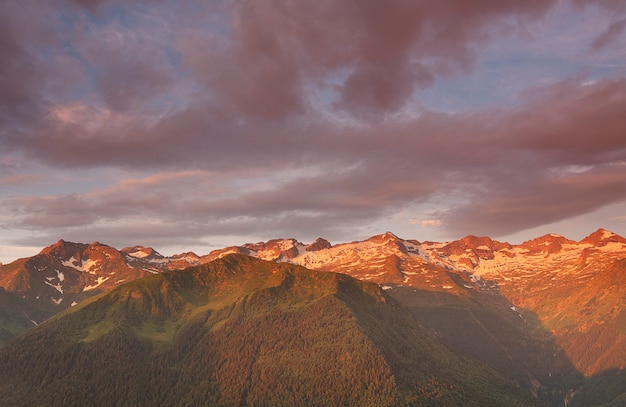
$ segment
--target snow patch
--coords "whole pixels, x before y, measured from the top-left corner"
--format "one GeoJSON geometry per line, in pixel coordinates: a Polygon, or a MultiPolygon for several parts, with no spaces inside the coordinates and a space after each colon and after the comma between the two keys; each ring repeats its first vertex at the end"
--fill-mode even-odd
{"type": "Polygon", "coordinates": [[[64,266],[73,268],[79,271],[84,271],[83,266],[82,268],[82,263],[77,260],[73,255],[69,260],[61,262],[64,266]],[[74,264],[77,263],[79,264],[74,264]]]}
{"type": "Polygon", "coordinates": [[[108,280],[111,277],[98,277],[97,281],[95,285],[89,285],[84,287],[83,290],[84,291],[89,291],[94,289],[98,287],[108,280]]]}
{"type": "Polygon", "coordinates": [[[145,251],[138,250],[132,253],[129,253],[130,256],[137,258],[144,258],[149,256],[149,253],[143,252],[145,251]]]}
{"type": "Polygon", "coordinates": [[[611,237],[615,236],[615,234],[609,231],[605,230],[604,229],[602,236],[602,240],[611,238],[611,237]]]}
{"type": "Polygon", "coordinates": [[[296,243],[291,239],[287,239],[289,240],[283,240],[279,242],[279,247],[281,251],[286,251],[296,246],[296,243]]]}
{"type": "Polygon", "coordinates": [[[94,270],[97,268],[98,262],[97,260],[86,260],[88,261],[83,261],[82,264],[83,270],[87,271],[91,274],[95,274],[96,271],[94,270]]]}
{"type": "MultiPolygon", "coordinates": [[[[87,271],[91,274],[95,274],[95,270],[92,270],[98,265],[99,261],[97,260],[85,260],[87,261],[77,260],[73,255],[69,260],[61,262],[64,266],[73,268],[79,271],[83,272],[87,271]]],[[[57,271],[60,281],[63,281],[64,276],[61,272],[57,271]]]]}

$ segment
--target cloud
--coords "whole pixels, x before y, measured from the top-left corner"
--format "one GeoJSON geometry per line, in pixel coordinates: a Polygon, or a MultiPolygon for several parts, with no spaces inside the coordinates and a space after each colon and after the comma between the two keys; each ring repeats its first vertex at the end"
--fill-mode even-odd
{"type": "Polygon", "coordinates": [[[598,50],[602,49],[606,47],[610,44],[618,40],[624,31],[626,27],[626,19],[622,19],[611,23],[606,32],[595,38],[591,45],[593,50],[598,50]]]}
{"type": "Polygon", "coordinates": [[[442,225],[442,221],[438,219],[427,219],[429,220],[424,220],[418,223],[422,226],[425,227],[437,227],[442,225]]]}
{"type": "MultiPolygon", "coordinates": [[[[287,233],[296,229],[310,233],[333,232],[341,223],[341,228],[355,227],[361,222],[384,213],[389,206],[420,196],[426,199],[433,186],[403,182],[393,179],[371,179],[367,173],[358,168],[340,175],[323,173],[316,177],[298,177],[254,190],[243,190],[232,184],[242,184],[242,179],[226,179],[222,173],[219,177],[205,172],[164,173],[142,179],[124,180],[111,187],[87,193],[40,197],[17,197],[3,201],[4,227],[26,230],[54,230],[56,234],[64,236],[80,230],[111,235],[115,229],[120,233],[130,224],[143,223],[142,229],[173,223],[185,233],[214,234],[252,233],[271,230],[277,233],[287,233]]],[[[177,236],[177,231],[169,231],[168,236],[177,236]]],[[[251,181],[258,185],[258,180],[251,181]]]]}
{"type": "MultiPolygon", "coordinates": [[[[401,109],[416,91],[432,85],[436,79],[469,71],[480,48],[494,36],[492,30],[542,16],[556,1],[529,1],[521,3],[476,2],[470,7],[460,0],[446,8],[435,3],[394,0],[386,2],[353,0],[342,2],[241,1],[227,7],[212,3],[171,5],[166,2],[109,2],[117,7],[102,8],[105,1],[74,1],[76,9],[57,1],[36,3],[42,7],[21,7],[15,2],[3,2],[1,28],[5,33],[0,47],[5,57],[2,70],[5,113],[0,112],[6,133],[0,140],[7,147],[28,151],[38,158],[63,166],[73,163],[49,144],[77,144],[74,138],[88,139],[101,155],[90,157],[90,165],[145,165],[133,155],[112,156],[111,151],[154,142],[171,149],[172,139],[158,131],[177,131],[175,138],[192,151],[205,151],[207,142],[219,142],[241,121],[272,121],[313,120],[311,94],[313,87],[325,94],[325,106],[359,118],[382,117],[401,109]],[[95,132],[75,125],[72,129],[47,119],[47,111],[78,101],[93,108],[131,115],[138,121],[122,128],[108,125],[95,132]],[[190,124],[171,127],[175,122],[188,120],[190,124]],[[96,18],[88,11],[99,9],[96,18]],[[134,140],[125,142],[131,133],[134,140]]],[[[163,151],[154,151],[149,158],[163,160],[163,151]]],[[[78,160],[75,165],[89,165],[78,160]]]]}
{"type": "MultiPolygon", "coordinates": [[[[117,157],[154,161],[168,135],[182,147],[169,147],[162,161],[172,167],[181,161],[191,169],[161,171],[147,178],[122,180],[111,186],[86,193],[41,197],[24,196],[2,201],[7,227],[29,230],[53,230],[59,235],[78,230],[100,231],[108,236],[124,230],[126,224],[141,222],[165,232],[164,224],[176,224],[189,233],[222,235],[248,233],[290,234],[293,230],[337,239],[367,223],[401,210],[408,205],[425,204],[448,196],[446,216],[441,221],[451,235],[477,234],[500,235],[591,211],[626,198],[620,186],[625,180],[626,141],[622,136],[626,125],[622,113],[626,108],[626,81],[604,80],[583,86],[580,80],[569,80],[538,91],[525,105],[509,109],[477,111],[471,114],[445,114],[425,112],[412,120],[346,128],[329,123],[299,130],[296,123],[280,128],[258,126],[253,134],[252,127],[230,128],[226,138],[208,143],[206,148],[176,135],[186,133],[155,127],[152,134],[155,144],[133,143],[134,134],[123,137],[124,149],[117,151],[116,141],[88,147],[94,140],[73,137],[47,149],[61,148],[54,153],[80,152],[75,159],[94,160],[105,148],[117,157]]],[[[67,122],[84,113],[83,106],[71,106],[58,114],[67,122]]],[[[189,120],[179,120],[176,125],[195,127],[189,120]]],[[[203,117],[198,122],[210,125],[203,117]]]]}
{"type": "MultiPolygon", "coordinates": [[[[559,2],[538,0],[519,2],[485,1],[420,2],[401,0],[295,2],[281,0],[197,3],[88,1],[48,2],[40,9],[9,1],[0,5],[0,50],[5,56],[0,67],[0,145],[4,155],[15,154],[51,169],[138,172],[142,177],[119,176],[116,181],[48,195],[17,192],[0,196],[1,227],[59,237],[102,235],[84,240],[149,236],[155,239],[200,239],[204,236],[255,233],[273,236],[300,233],[337,239],[350,238],[355,230],[417,205],[444,206],[419,225],[445,228],[451,235],[508,233],[591,211],[626,199],[621,191],[626,155],[626,79],[577,74],[558,80],[540,81],[512,103],[495,106],[478,105],[465,112],[440,113],[419,106],[422,91],[475,70],[482,51],[502,38],[529,32],[559,2]]],[[[614,47],[623,30],[622,18],[596,39],[596,47],[614,47]]],[[[21,179],[19,171],[0,168],[0,183],[13,185],[21,179]]]]}
{"type": "Polygon", "coordinates": [[[74,3],[81,6],[93,11],[93,10],[97,9],[98,6],[106,1],[107,0],[70,0],[74,3]]]}
{"type": "Polygon", "coordinates": [[[626,180],[626,172],[622,166],[609,166],[584,173],[538,180],[531,185],[516,189],[513,184],[509,190],[490,191],[487,199],[479,199],[463,207],[459,207],[448,215],[445,220],[446,225],[453,225],[454,231],[463,234],[487,233],[493,236],[502,236],[533,227],[558,221],[593,211],[608,205],[626,201],[626,192],[620,187],[626,180]]]}
{"type": "MultiPolygon", "coordinates": [[[[496,27],[506,25],[505,20],[518,18],[519,25],[524,18],[535,18],[546,12],[556,2],[550,1],[535,1],[520,3],[476,2],[470,7],[460,0],[444,6],[435,3],[394,0],[384,2],[351,0],[340,2],[328,2],[246,1],[237,3],[233,10],[233,45],[225,52],[234,55],[234,66],[242,67],[238,76],[252,81],[243,83],[245,94],[270,98],[274,93],[279,97],[271,102],[284,113],[292,108],[306,105],[306,96],[303,92],[309,82],[320,84],[339,79],[339,86],[330,85],[329,91],[336,93],[335,106],[357,116],[370,115],[383,115],[401,108],[412,94],[413,89],[421,89],[432,85],[436,77],[453,75],[471,70],[476,51],[488,41],[496,27]]],[[[258,104],[236,103],[248,113],[256,113],[249,108],[258,104]]],[[[207,66],[207,73],[211,75],[211,68],[207,66]]],[[[224,89],[225,94],[230,94],[230,89],[224,89]]]]}
{"type": "Polygon", "coordinates": [[[575,5],[582,6],[586,6],[593,5],[613,11],[617,11],[617,12],[621,11],[626,10],[626,5],[623,1],[619,0],[572,0],[575,5]]]}

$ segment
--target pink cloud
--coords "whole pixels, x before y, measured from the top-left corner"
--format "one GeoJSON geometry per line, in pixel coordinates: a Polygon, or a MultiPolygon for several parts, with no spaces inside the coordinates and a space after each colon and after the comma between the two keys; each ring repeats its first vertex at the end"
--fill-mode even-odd
{"type": "Polygon", "coordinates": [[[606,47],[610,44],[618,40],[623,33],[626,26],[626,19],[622,19],[611,23],[606,32],[594,39],[592,43],[592,48],[595,50],[599,50],[606,47]]]}
{"type": "Polygon", "coordinates": [[[338,93],[337,107],[360,116],[364,113],[383,114],[400,109],[412,95],[413,90],[431,86],[435,77],[455,75],[471,69],[477,50],[491,39],[494,27],[508,25],[506,18],[517,18],[520,25],[526,19],[536,18],[547,11],[556,2],[552,1],[514,3],[492,2],[473,2],[470,8],[462,0],[446,6],[401,0],[392,0],[386,2],[366,1],[322,2],[250,1],[236,2],[230,15],[232,36],[224,40],[187,33],[195,43],[205,43],[205,47],[183,47],[184,62],[203,78],[215,98],[229,104],[243,113],[273,119],[302,113],[307,105],[306,84],[311,83],[321,84],[345,71],[348,77],[333,89],[338,93]]]}
{"type": "MultiPolygon", "coordinates": [[[[46,196],[14,196],[2,201],[5,217],[24,230],[83,231],[97,230],[107,235],[130,231],[122,221],[138,223],[143,215],[152,223],[144,229],[167,234],[167,223],[184,223],[177,235],[253,231],[317,230],[316,235],[351,230],[414,205],[430,204],[446,196],[450,209],[440,225],[456,235],[505,233],[579,214],[626,199],[621,188],[626,157],[626,80],[619,76],[607,79],[579,76],[534,87],[515,105],[486,107],[478,105],[469,111],[452,114],[418,110],[399,115],[425,88],[471,71],[484,48],[504,36],[530,29],[558,2],[554,1],[472,1],[426,2],[396,1],[276,1],[238,1],[229,6],[210,4],[122,2],[124,18],[108,13],[103,1],[75,1],[75,8],[61,9],[66,3],[50,2],[44,12],[9,2],[0,4],[0,49],[6,57],[0,63],[0,113],[2,153],[18,151],[34,162],[54,168],[135,170],[154,175],[97,187],[90,192],[46,196]],[[67,19],[49,18],[63,12],[67,19]]],[[[597,39],[599,47],[613,47],[623,30],[621,19],[597,39]]],[[[4,176],[5,183],[25,176],[17,170],[4,176]]],[[[423,225],[440,226],[433,219],[423,225]]]]}

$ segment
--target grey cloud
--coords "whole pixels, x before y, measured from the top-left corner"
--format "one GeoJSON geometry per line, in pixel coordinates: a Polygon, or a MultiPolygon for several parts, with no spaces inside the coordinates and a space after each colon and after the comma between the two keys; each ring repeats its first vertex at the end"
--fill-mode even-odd
{"type": "Polygon", "coordinates": [[[618,40],[623,33],[626,26],[626,18],[613,22],[608,28],[606,32],[602,34],[595,38],[591,45],[593,50],[598,50],[602,49],[606,47],[610,44],[618,40]]]}
{"type": "Polygon", "coordinates": [[[594,5],[612,11],[622,11],[626,10],[626,4],[621,0],[572,0],[575,5],[582,6],[594,5]]]}
{"type": "Polygon", "coordinates": [[[531,151],[548,159],[564,164],[577,164],[586,165],[623,160],[626,155],[626,140],[623,136],[626,125],[626,118],[623,113],[626,108],[626,79],[600,81],[592,85],[581,85],[579,80],[566,80],[546,89],[540,97],[512,114],[503,116],[504,120],[501,126],[511,130],[507,143],[514,147],[531,151]]]}
{"type": "MultiPolygon", "coordinates": [[[[211,35],[197,34],[204,28],[208,11],[215,8],[212,4],[191,6],[188,2],[175,7],[164,3],[128,3],[122,16],[99,15],[95,24],[77,7],[67,19],[49,19],[47,30],[56,34],[47,39],[45,47],[32,37],[7,36],[6,51],[35,71],[9,72],[11,86],[4,94],[14,95],[6,106],[15,106],[16,97],[27,102],[20,120],[14,107],[0,119],[13,120],[3,144],[26,152],[32,157],[59,166],[101,166],[150,167],[188,162],[197,166],[204,156],[220,156],[255,149],[258,155],[272,149],[291,154],[282,147],[292,144],[302,124],[320,120],[310,106],[308,86],[325,86],[327,92],[338,91],[336,106],[361,118],[381,116],[399,110],[415,90],[431,85],[436,77],[465,71],[471,66],[474,52],[489,38],[488,26],[503,24],[506,18],[536,18],[550,8],[554,1],[514,3],[476,2],[468,9],[462,1],[454,7],[442,7],[429,2],[393,1],[387,2],[235,2],[231,9],[219,9],[222,16],[230,19],[229,29],[209,19],[214,28],[211,35]],[[129,116],[121,124],[112,116],[97,126],[86,116],[69,124],[47,114],[64,105],[71,94],[80,94],[81,103],[129,116]],[[55,68],[70,67],[73,79],[46,69],[46,57],[36,62],[31,55],[52,49],[59,54],[55,68]],[[344,69],[349,75],[338,87],[330,84],[344,69]],[[60,93],[52,95],[41,94],[39,88],[60,93]],[[58,87],[63,83],[73,83],[73,89],[58,87]]],[[[41,16],[27,12],[19,13],[19,25],[29,26],[41,16]]],[[[63,3],[49,2],[48,13],[59,16],[63,3]]],[[[100,5],[98,1],[74,2],[91,9],[100,5]]],[[[329,126],[323,123],[312,125],[318,129],[329,126]]]]}
{"type": "MultiPolygon", "coordinates": [[[[401,210],[407,205],[428,202],[435,194],[467,197],[472,205],[452,204],[446,225],[458,236],[474,227],[500,234],[590,211],[625,198],[619,185],[625,167],[617,163],[626,161],[626,142],[623,138],[624,82],[608,81],[582,86],[577,82],[558,83],[526,105],[509,110],[486,111],[463,115],[425,113],[418,118],[400,123],[382,123],[364,128],[339,129],[329,124],[311,129],[279,128],[258,126],[254,132],[247,125],[239,132],[228,126],[228,137],[210,140],[204,150],[181,137],[182,148],[169,151],[173,163],[188,156],[187,166],[194,160],[223,179],[214,183],[201,182],[198,174],[140,183],[130,183],[89,194],[28,200],[19,208],[21,227],[34,230],[45,227],[95,227],[98,222],[143,216],[177,224],[203,224],[206,231],[215,230],[223,234],[264,229],[275,231],[301,230],[308,224],[322,231],[363,224],[401,210]],[[326,170],[315,176],[298,174],[259,190],[248,191],[235,185],[260,170],[254,184],[266,174],[275,174],[313,165],[326,170]],[[600,188],[597,193],[589,193],[595,184],[600,188]]],[[[130,145],[121,154],[136,155],[138,160],[158,157],[161,146],[130,145]]],[[[59,144],[88,157],[89,150],[78,145],[59,144]]],[[[155,128],[155,140],[164,141],[166,134],[182,134],[155,128]]],[[[182,118],[175,125],[195,126],[182,118]]]]}
{"type": "MultiPolygon", "coordinates": [[[[53,167],[134,169],[157,173],[199,171],[195,174],[116,185],[86,193],[43,197],[15,196],[2,199],[4,226],[33,231],[48,230],[50,235],[114,241],[116,234],[140,239],[148,233],[163,241],[193,239],[212,234],[294,234],[294,230],[334,238],[414,204],[428,203],[436,196],[465,197],[471,204],[451,203],[446,223],[451,233],[506,233],[589,211],[625,198],[619,190],[626,158],[626,80],[605,80],[582,87],[580,77],[537,89],[516,107],[480,108],[472,112],[452,114],[421,111],[411,118],[393,116],[420,90],[440,79],[470,71],[477,55],[490,40],[496,27],[525,24],[545,14],[556,2],[452,1],[447,8],[439,2],[393,0],[298,2],[241,1],[219,12],[227,23],[207,19],[211,5],[176,5],[178,13],[168,13],[169,2],[147,9],[151,18],[143,21],[139,8],[128,10],[136,25],[125,25],[103,14],[92,27],[81,6],[73,10],[76,20],[45,40],[16,26],[40,21],[41,16],[2,6],[17,22],[0,17],[0,48],[13,62],[0,61],[0,73],[10,81],[0,83],[0,142],[6,149],[21,151],[30,159],[53,167]],[[245,184],[265,177],[271,185],[246,191],[245,184]],[[41,58],[47,46],[62,55],[58,58],[41,58]],[[275,174],[301,171],[280,180],[275,174]],[[222,180],[201,180],[207,172],[222,180]],[[319,113],[317,103],[335,110],[319,113]],[[312,87],[322,101],[311,100],[312,87]],[[103,237],[84,238],[92,232],[103,237]],[[305,174],[314,167],[318,175],[305,174]]],[[[605,41],[608,47],[623,28],[616,27],[605,41]]],[[[101,1],[78,2],[92,11],[101,1]]],[[[52,3],[50,11],[58,15],[60,3],[52,3]]]]}
{"type": "Polygon", "coordinates": [[[518,185],[512,182],[508,187],[490,190],[483,196],[476,196],[470,204],[457,208],[444,216],[445,227],[452,233],[459,236],[470,234],[483,234],[497,237],[591,212],[608,205],[626,201],[626,191],[623,187],[626,183],[626,168],[622,164],[595,169],[582,173],[575,173],[537,180],[529,185],[518,185]]]}

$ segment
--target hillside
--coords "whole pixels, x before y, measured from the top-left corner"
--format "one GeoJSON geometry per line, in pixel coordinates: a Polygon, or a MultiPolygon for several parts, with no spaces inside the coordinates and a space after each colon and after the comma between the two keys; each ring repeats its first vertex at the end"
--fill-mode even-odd
{"type": "Polygon", "coordinates": [[[0,349],[0,398],[11,405],[182,405],[437,405],[516,406],[535,405],[518,390],[490,371],[449,350],[405,308],[374,284],[362,282],[340,274],[315,272],[293,265],[267,262],[240,255],[231,255],[199,267],[154,275],[122,285],[67,310],[0,349]]]}
{"type": "Polygon", "coordinates": [[[363,241],[322,246],[314,249],[293,239],[276,239],[263,244],[246,245],[214,251],[203,258],[214,259],[228,253],[240,251],[264,259],[299,264],[312,269],[344,273],[365,281],[373,281],[390,290],[408,287],[430,293],[440,293],[488,304],[494,296],[500,298],[496,302],[511,315],[529,322],[531,330],[544,330],[553,335],[557,345],[562,348],[577,370],[588,376],[610,369],[626,369],[626,310],[623,306],[626,295],[626,239],[602,228],[578,242],[573,241],[552,233],[518,245],[495,241],[487,237],[468,236],[453,242],[423,242],[401,239],[389,232],[363,241]]]}
{"type": "Polygon", "coordinates": [[[200,258],[191,253],[166,258],[152,249],[139,246],[119,250],[97,242],[90,244],[76,243],[61,240],[46,248],[34,257],[19,259],[9,264],[0,265],[0,286],[21,300],[14,306],[19,308],[17,314],[24,318],[29,324],[16,324],[0,313],[0,331],[5,330],[8,335],[0,335],[0,345],[20,333],[25,329],[42,322],[49,317],[90,297],[112,289],[120,284],[170,269],[184,268],[196,264],[200,258]]]}
{"type": "MultiPolygon", "coordinates": [[[[600,229],[578,242],[553,234],[543,236],[518,245],[495,241],[487,237],[468,236],[453,242],[423,242],[401,239],[389,232],[363,241],[324,246],[315,250],[293,239],[276,239],[263,244],[247,245],[215,251],[204,258],[218,258],[226,253],[243,250],[250,255],[278,261],[299,264],[318,270],[341,272],[363,280],[377,282],[393,296],[408,305],[420,321],[436,331],[448,345],[486,364],[552,405],[561,405],[566,398],[572,403],[583,396],[578,390],[583,382],[581,373],[596,384],[606,382],[609,389],[626,388],[623,372],[626,365],[626,310],[623,305],[626,300],[626,239],[604,229],[600,229]],[[617,372],[619,386],[604,372],[617,372]]],[[[624,392],[607,391],[616,397],[624,392]]]]}
{"type": "MultiPolygon", "coordinates": [[[[38,255],[1,266],[0,273],[0,300],[5,304],[0,312],[0,345],[49,317],[73,306],[80,307],[91,297],[114,292],[125,283],[162,274],[200,264],[207,266],[215,261],[235,254],[271,261],[282,266],[299,265],[322,272],[343,273],[361,281],[375,283],[390,297],[407,306],[414,319],[434,333],[439,341],[467,357],[480,362],[548,405],[561,406],[566,399],[570,405],[595,405],[588,400],[619,401],[626,386],[626,308],[626,239],[602,228],[578,242],[553,233],[516,245],[496,241],[488,237],[467,236],[452,242],[424,242],[402,239],[389,232],[365,240],[333,245],[321,238],[307,245],[292,239],[276,239],[220,249],[203,256],[187,253],[167,257],[150,248],[135,246],[118,250],[100,243],[84,244],[61,241],[42,250],[38,255]]],[[[108,319],[94,332],[117,324],[108,319]]],[[[167,328],[160,336],[174,335],[167,328]]]]}
{"type": "Polygon", "coordinates": [[[7,291],[0,287],[0,344],[9,341],[24,331],[35,326],[37,324],[30,319],[30,315],[35,314],[36,310],[31,309],[25,301],[16,295],[7,291]]]}

